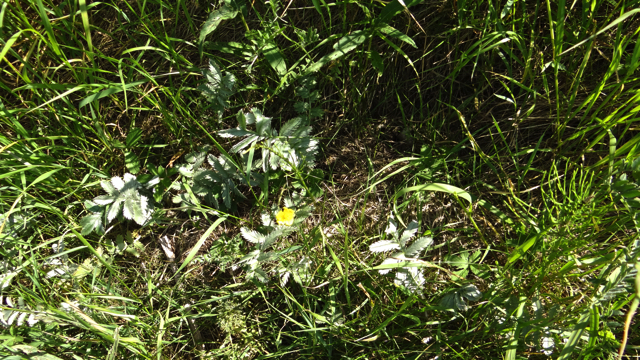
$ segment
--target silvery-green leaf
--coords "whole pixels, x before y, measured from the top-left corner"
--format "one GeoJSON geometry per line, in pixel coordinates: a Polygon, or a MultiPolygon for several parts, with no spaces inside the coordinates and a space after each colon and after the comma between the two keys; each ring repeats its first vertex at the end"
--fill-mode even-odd
{"type": "Polygon", "coordinates": [[[387,227],[385,231],[386,234],[395,234],[397,230],[397,223],[392,214],[389,219],[389,222],[387,227]]]}
{"type": "Polygon", "coordinates": [[[183,176],[190,178],[194,176],[194,171],[193,171],[187,167],[183,166],[181,166],[178,168],[178,172],[183,176]]]}
{"type": "Polygon", "coordinates": [[[130,181],[135,181],[136,179],[135,175],[129,173],[125,173],[123,177],[125,183],[132,182],[130,181]]]}
{"type": "Polygon", "coordinates": [[[102,195],[95,198],[94,197],[94,202],[99,205],[107,205],[112,203],[116,198],[115,196],[106,195],[102,195]]]}
{"type": "Polygon", "coordinates": [[[150,202],[148,197],[144,195],[140,195],[140,202],[141,216],[140,221],[135,220],[138,224],[142,225],[151,217],[153,210],[150,202]]]}
{"type": "Polygon", "coordinates": [[[160,178],[157,176],[155,176],[145,184],[145,188],[150,189],[154,187],[160,183],[160,178]]]}
{"type": "Polygon", "coordinates": [[[459,294],[464,297],[471,301],[478,301],[482,298],[482,294],[476,286],[472,284],[469,284],[459,289],[459,294]]]}
{"type": "Polygon", "coordinates": [[[417,233],[418,229],[418,223],[414,220],[409,223],[405,231],[403,232],[399,242],[402,247],[404,247],[409,239],[410,239],[417,233]]]}
{"type": "Polygon", "coordinates": [[[111,180],[111,182],[115,189],[120,190],[124,187],[125,182],[119,177],[113,177],[111,180]]]}
{"type": "Polygon", "coordinates": [[[281,273],[280,279],[280,283],[283,288],[287,284],[291,274],[289,271],[283,271],[285,272],[281,273]]]}
{"type": "Polygon", "coordinates": [[[106,192],[110,195],[115,195],[117,192],[116,188],[113,186],[111,182],[107,181],[101,181],[100,184],[101,186],[104,190],[106,192]]]}
{"type": "Polygon", "coordinates": [[[118,199],[111,205],[107,214],[107,218],[108,222],[111,222],[120,212],[122,208],[123,202],[122,200],[118,199]]]}
{"type": "Polygon", "coordinates": [[[244,239],[252,243],[254,243],[258,244],[264,242],[265,238],[266,237],[262,234],[256,231],[248,229],[243,227],[240,231],[244,239]]]}
{"type": "Polygon", "coordinates": [[[264,241],[261,246],[261,249],[264,250],[270,247],[275,241],[278,238],[289,233],[294,230],[290,227],[286,227],[278,226],[276,229],[267,235],[266,236],[264,241]]]}
{"type": "Polygon", "coordinates": [[[262,213],[261,216],[262,225],[270,227],[275,225],[275,221],[272,219],[275,218],[268,213],[262,213]]]}
{"type": "Polygon", "coordinates": [[[262,252],[257,258],[258,261],[261,262],[273,261],[274,260],[278,257],[277,253],[270,251],[268,252],[262,252]]]}
{"type": "Polygon", "coordinates": [[[400,249],[400,245],[396,242],[391,240],[382,240],[370,245],[370,251],[375,252],[383,252],[387,251],[400,249]]]}
{"type": "Polygon", "coordinates": [[[16,324],[18,326],[22,326],[26,317],[29,314],[26,312],[21,312],[19,316],[18,317],[16,324]]]}
{"type": "MultiPolygon", "coordinates": [[[[222,184],[222,195],[224,203],[227,208],[231,208],[231,197],[229,181],[222,184]]],[[[233,184],[231,181],[231,185],[233,186],[233,184]]]]}
{"type": "Polygon", "coordinates": [[[421,237],[416,240],[406,249],[405,254],[408,257],[413,258],[417,258],[420,254],[421,251],[428,247],[433,243],[433,239],[430,237],[421,237]]]}
{"type": "Polygon", "coordinates": [[[19,271],[9,271],[4,273],[0,274],[0,290],[4,290],[6,288],[10,285],[13,278],[17,275],[19,271]]]}
{"type": "Polygon", "coordinates": [[[271,120],[272,118],[264,116],[260,110],[254,107],[251,111],[255,118],[256,127],[256,131],[259,135],[264,136],[271,136],[271,120]]]}
{"type": "Polygon", "coordinates": [[[262,138],[256,135],[250,135],[233,146],[230,150],[231,153],[236,153],[241,151],[247,147],[248,146],[260,140],[262,138]]]}
{"type": "Polygon", "coordinates": [[[266,283],[269,281],[269,277],[268,276],[262,269],[258,268],[257,267],[254,271],[254,276],[252,276],[261,282],[266,283]]]}
{"type": "Polygon", "coordinates": [[[230,129],[222,130],[217,132],[218,135],[224,138],[239,137],[243,137],[249,135],[254,135],[256,134],[252,131],[235,128],[236,129],[230,129]]]}
{"type": "Polygon", "coordinates": [[[93,213],[102,213],[103,209],[104,210],[103,206],[101,206],[90,200],[86,200],[85,199],[84,204],[88,211],[92,212],[93,213]]]}
{"type": "Polygon", "coordinates": [[[20,314],[21,313],[17,311],[13,311],[12,313],[7,320],[7,324],[10,325],[12,325],[15,320],[20,314]]]}
{"type": "Polygon", "coordinates": [[[130,220],[134,218],[134,214],[135,210],[134,207],[136,207],[137,203],[136,199],[128,198],[126,198],[122,212],[123,216],[127,219],[130,220]]]}
{"type": "Polygon", "coordinates": [[[35,313],[31,313],[28,318],[27,321],[27,323],[29,327],[32,327],[40,320],[36,318],[36,314],[35,313]]]}
{"type": "Polygon", "coordinates": [[[260,255],[260,251],[258,250],[253,250],[248,254],[241,258],[238,262],[238,264],[239,264],[247,262],[247,263],[251,261],[252,260],[254,260],[260,255]]]}

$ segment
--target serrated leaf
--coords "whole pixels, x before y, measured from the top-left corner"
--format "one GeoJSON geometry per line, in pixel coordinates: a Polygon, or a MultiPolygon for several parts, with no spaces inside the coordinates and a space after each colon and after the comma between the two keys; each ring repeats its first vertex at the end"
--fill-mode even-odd
{"type": "Polygon", "coordinates": [[[123,201],[119,199],[118,199],[109,207],[109,211],[107,213],[107,219],[108,223],[109,223],[118,216],[118,215],[121,211],[123,203],[123,201]]]}
{"type": "Polygon", "coordinates": [[[387,251],[400,249],[400,245],[396,242],[391,240],[382,240],[370,245],[370,251],[375,252],[385,252],[387,251]]]}
{"type": "Polygon", "coordinates": [[[102,227],[103,226],[102,221],[102,214],[91,214],[86,216],[81,219],[80,224],[82,227],[81,235],[87,235],[95,230],[97,233],[101,233],[102,227]]]}
{"type": "Polygon", "coordinates": [[[290,120],[281,127],[280,134],[282,136],[292,136],[295,131],[299,128],[302,123],[302,118],[298,117],[296,117],[290,120]]]}
{"type": "Polygon", "coordinates": [[[465,252],[457,256],[451,257],[449,261],[449,264],[456,267],[460,269],[466,269],[469,265],[469,254],[465,252]]]}
{"type": "Polygon", "coordinates": [[[229,129],[218,131],[217,134],[222,137],[225,138],[237,137],[241,137],[249,135],[254,135],[256,134],[252,131],[235,128],[236,129],[229,129]]]}
{"type": "Polygon", "coordinates": [[[262,234],[256,231],[248,229],[243,227],[240,231],[243,238],[249,242],[259,244],[265,241],[265,235],[262,234]]]}
{"type": "Polygon", "coordinates": [[[262,269],[258,268],[257,267],[254,271],[253,275],[255,275],[252,277],[263,283],[267,283],[269,280],[269,278],[267,274],[262,269]]]}
{"type": "Polygon", "coordinates": [[[433,242],[433,238],[429,237],[420,237],[410,246],[406,249],[405,254],[406,256],[411,258],[419,256],[421,251],[430,246],[433,242]]]}
{"type": "MultiPolygon", "coordinates": [[[[133,184],[137,184],[136,177],[136,176],[130,173],[126,173],[123,175],[123,179],[125,183],[125,186],[127,183],[136,182],[133,184]]],[[[135,185],[130,185],[136,187],[138,187],[135,185]]]]}
{"type": "Polygon", "coordinates": [[[95,198],[94,197],[94,202],[98,205],[107,205],[113,203],[116,198],[115,196],[106,195],[102,195],[95,198]]]}
{"type": "Polygon", "coordinates": [[[111,182],[115,189],[120,190],[124,187],[125,183],[122,178],[118,177],[113,177],[111,180],[111,182]]]}
{"type": "Polygon", "coordinates": [[[261,253],[257,258],[258,261],[261,262],[273,261],[274,260],[278,257],[278,254],[272,251],[268,251],[270,252],[261,252],[261,253]]]}
{"type": "Polygon", "coordinates": [[[287,284],[291,274],[291,272],[287,271],[285,271],[281,273],[280,282],[281,286],[283,286],[283,288],[287,284]]]}
{"type": "Polygon", "coordinates": [[[123,216],[127,219],[130,220],[134,218],[134,213],[135,209],[134,208],[137,202],[137,201],[131,198],[126,198],[124,202],[124,206],[122,212],[123,216]]]}
{"type": "Polygon", "coordinates": [[[418,224],[415,220],[411,222],[410,222],[400,238],[399,243],[402,247],[404,247],[409,239],[410,239],[417,233],[418,229],[418,224]]]}
{"type": "Polygon", "coordinates": [[[102,212],[104,209],[104,207],[99,205],[94,202],[90,200],[86,200],[85,199],[84,204],[88,211],[89,211],[93,213],[102,213],[102,212]]]}
{"type": "Polygon", "coordinates": [[[307,102],[303,102],[299,101],[294,104],[294,108],[298,113],[305,114],[310,108],[310,104],[307,102]]]}
{"type": "Polygon", "coordinates": [[[117,192],[116,188],[114,187],[110,181],[101,181],[100,184],[101,186],[104,190],[106,192],[110,195],[115,195],[117,192]]]}

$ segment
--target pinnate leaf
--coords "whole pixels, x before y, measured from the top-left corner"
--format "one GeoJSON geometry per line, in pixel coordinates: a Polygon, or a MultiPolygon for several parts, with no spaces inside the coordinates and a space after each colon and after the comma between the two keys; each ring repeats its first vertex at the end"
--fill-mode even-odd
{"type": "Polygon", "coordinates": [[[387,251],[400,249],[400,245],[396,242],[391,240],[382,240],[370,245],[370,251],[375,252],[385,252],[387,251]]]}

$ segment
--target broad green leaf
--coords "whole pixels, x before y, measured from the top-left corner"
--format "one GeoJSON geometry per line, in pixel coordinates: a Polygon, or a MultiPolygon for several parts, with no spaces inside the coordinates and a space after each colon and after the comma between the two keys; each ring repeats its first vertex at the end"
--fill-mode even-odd
{"type": "Polygon", "coordinates": [[[457,187],[451,185],[439,183],[431,183],[429,184],[419,185],[406,188],[397,193],[394,198],[396,199],[408,193],[418,191],[435,191],[448,193],[456,195],[466,200],[470,203],[472,203],[472,199],[471,195],[467,192],[457,187]]]}
{"type": "Polygon", "coordinates": [[[384,34],[398,39],[410,45],[415,48],[417,48],[417,46],[415,42],[407,35],[392,27],[388,25],[381,27],[378,30],[384,34]]]}
{"type": "Polygon", "coordinates": [[[226,220],[225,216],[216,220],[202,236],[196,244],[191,250],[182,264],[179,268],[174,275],[174,277],[183,269],[190,263],[197,254],[202,246],[211,234],[222,222],[226,220]]]}
{"type": "Polygon", "coordinates": [[[125,145],[129,148],[137,146],[141,138],[143,132],[141,129],[137,128],[131,128],[129,132],[125,141],[125,145]]]}
{"type": "Polygon", "coordinates": [[[476,286],[472,284],[468,284],[459,290],[459,294],[463,297],[471,301],[478,301],[482,298],[482,294],[476,286]]]}
{"type": "Polygon", "coordinates": [[[378,76],[382,76],[384,71],[384,66],[382,57],[379,55],[377,51],[373,50],[368,52],[369,58],[372,64],[373,68],[377,71],[378,75],[378,76]]]}
{"type": "Polygon", "coordinates": [[[215,30],[223,20],[227,20],[235,18],[239,12],[225,4],[220,8],[211,12],[206,22],[204,23],[199,36],[199,42],[202,43],[208,34],[209,34],[215,30]]]}
{"type": "Polygon", "coordinates": [[[138,157],[134,152],[130,151],[125,151],[125,165],[128,170],[133,174],[137,174],[140,170],[140,162],[138,157]]]}
{"type": "Polygon", "coordinates": [[[304,72],[304,74],[308,74],[317,71],[325,65],[332,61],[336,60],[357,48],[360,45],[370,37],[370,34],[363,30],[358,30],[341,38],[334,45],[334,51],[324,56],[316,62],[309,66],[304,72]]]}
{"type": "Polygon", "coordinates": [[[263,51],[263,53],[270,65],[276,72],[280,76],[284,76],[287,71],[287,67],[284,58],[281,53],[276,44],[272,41],[272,42],[268,43],[263,51]]]}
{"type": "Polygon", "coordinates": [[[540,234],[538,234],[530,238],[520,245],[513,251],[509,257],[508,262],[508,263],[512,263],[514,262],[524,255],[535,243],[540,236],[540,234]]]}

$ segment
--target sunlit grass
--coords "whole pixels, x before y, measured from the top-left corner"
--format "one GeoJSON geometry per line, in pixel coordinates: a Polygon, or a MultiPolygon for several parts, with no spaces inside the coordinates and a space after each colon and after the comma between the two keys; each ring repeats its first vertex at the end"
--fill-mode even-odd
{"type": "Polygon", "coordinates": [[[559,357],[565,358],[613,358],[628,334],[626,356],[637,352],[638,327],[623,325],[633,299],[637,257],[638,141],[637,113],[640,55],[637,1],[576,3],[508,1],[498,2],[346,1],[342,2],[234,1],[59,2],[6,1],[0,5],[0,289],[3,355],[21,358],[34,351],[60,358],[301,358],[390,359],[559,357]],[[155,207],[139,207],[142,197],[155,200],[155,207]],[[385,232],[392,215],[398,231],[385,232]],[[417,232],[402,241],[405,228],[417,232]]]}

